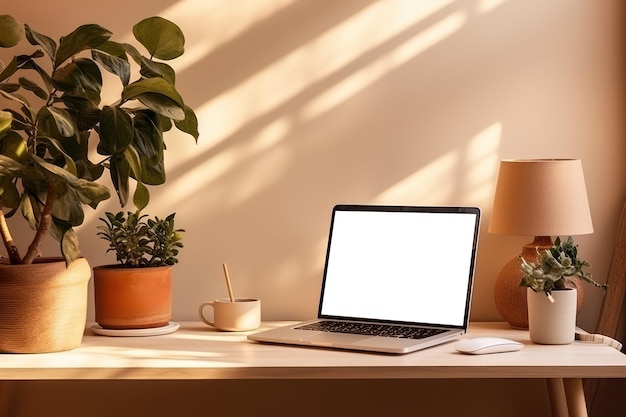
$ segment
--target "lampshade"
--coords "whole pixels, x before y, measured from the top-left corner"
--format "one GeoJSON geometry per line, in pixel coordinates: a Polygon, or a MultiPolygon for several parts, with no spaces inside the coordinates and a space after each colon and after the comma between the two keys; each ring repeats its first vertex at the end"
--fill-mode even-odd
{"type": "Polygon", "coordinates": [[[489,233],[534,236],[550,236],[575,235],[593,233],[593,229],[581,160],[576,159],[546,160],[503,160],[500,164],[489,228],[489,233]]]}
{"type": "MultiPolygon", "coordinates": [[[[502,269],[496,279],[494,289],[494,298],[497,309],[505,320],[515,328],[528,328],[527,294],[526,289],[519,286],[522,275],[519,256],[530,262],[536,261],[539,251],[552,247],[552,236],[565,236],[592,233],[593,229],[581,161],[579,160],[563,160],[503,160],[500,164],[489,228],[489,233],[534,236],[534,240],[523,246],[521,254],[512,258],[502,269]]],[[[578,311],[582,305],[583,295],[582,287],[577,285],[578,293],[578,311]]]]}

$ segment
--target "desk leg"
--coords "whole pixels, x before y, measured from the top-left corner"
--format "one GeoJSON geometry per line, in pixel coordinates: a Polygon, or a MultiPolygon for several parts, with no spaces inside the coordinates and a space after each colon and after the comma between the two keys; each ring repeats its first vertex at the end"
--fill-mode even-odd
{"type": "Polygon", "coordinates": [[[570,417],[588,417],[586,404],[582,381],[582,378],[568,378],[563,381],[565,390],[570,417]]]}
{"type": "Polygon", "coordinates": [[[551,378],[546,380],[547,384],[551,408],[552,413],[552,417],[568,417],[568,407],[566,393],[563,379],[559,378],[551,378]]]}

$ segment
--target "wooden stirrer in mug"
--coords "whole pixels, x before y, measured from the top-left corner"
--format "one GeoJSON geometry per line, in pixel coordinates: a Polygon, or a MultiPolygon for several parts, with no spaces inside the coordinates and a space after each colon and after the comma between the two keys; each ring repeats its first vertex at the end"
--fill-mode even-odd
{"type": "Polygon", "coordinates": [[[223,262],[223,269],[230,300],[231,302],[235,302],[235,299],[233,293],[229,275],[228,270],[227,264],[223,262]]]}

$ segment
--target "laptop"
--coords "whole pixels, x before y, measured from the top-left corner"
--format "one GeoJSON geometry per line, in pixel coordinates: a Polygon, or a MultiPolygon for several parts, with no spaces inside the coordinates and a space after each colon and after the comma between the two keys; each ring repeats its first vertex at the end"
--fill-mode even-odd
{"type": "Polygon", "coordinates": [[[468,326],[475,261],[479,232],[480,208],[470,207],[380,206],[376,205],[338,205],[333,207],[317,319],[250,334],[247,339],[263,342],[401,354],[415,351],[453,340],[466,333],[468,326]]]}

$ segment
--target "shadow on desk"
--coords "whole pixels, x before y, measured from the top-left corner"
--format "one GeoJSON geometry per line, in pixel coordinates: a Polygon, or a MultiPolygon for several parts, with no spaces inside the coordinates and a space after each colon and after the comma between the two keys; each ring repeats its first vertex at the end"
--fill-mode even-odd
{"type": "Polygon", "coordinates": [[[602,379],[599,384],[598,391],[594,402],[593,411],[590,417],[605,417],[626,416],[626,400],[624,400],[624,393],[626,393],[626,379],[602,379]]]}
{"type": "Polygon", "coordinates": [[[397,415],[412,410],[420,410],[419,416],[443,416],[486,417],[507,415],[507,417],[550,417],[550,407],[543,380],[438,380],[334,380],[318,381],[302,380],[282,381],[274,380],[140,381],[20,381],[13,384],[11,401],[5,415],[10,417],[43,416],[83,417],[126,416],[241,416],[245,415],[306,416],[397,415]]]}

